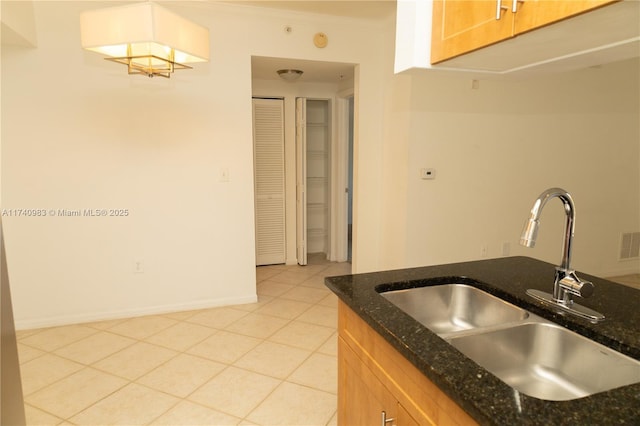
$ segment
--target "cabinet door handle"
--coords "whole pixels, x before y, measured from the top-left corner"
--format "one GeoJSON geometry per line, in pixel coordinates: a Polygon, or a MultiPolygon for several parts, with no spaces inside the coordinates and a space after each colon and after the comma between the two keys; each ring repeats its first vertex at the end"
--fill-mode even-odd
{"type": "Polygon", "coordinates": [[[513,13],[517,13],[518,2],[519,3],[524,3],[525,0],[512,0],[512,11],[513,13]]]}
{"type": "Polygon", "coordinates": [[[496,5],[496,20],[501,20],[502,10],[508,10],[508,7],[504,6],[502,6],[502,0],[497,0],[496,5]]]}
{"type": "Polygon", "coordinates": [[[387,424],[395,421],[395,418],[388,418],[386,417],[386,413],[387,412],[383,411],[381,413],[381,426],[387,426],[387,424]]]}

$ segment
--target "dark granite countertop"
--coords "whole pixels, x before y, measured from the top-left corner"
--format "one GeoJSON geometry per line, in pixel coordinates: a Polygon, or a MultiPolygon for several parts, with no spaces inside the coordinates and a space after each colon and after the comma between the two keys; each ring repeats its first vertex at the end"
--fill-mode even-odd
{"type": "Polygon", "coordinates": [[[477,287],[633,358],[640,360],[640,291],[577,271],[579,277],[594,282],[595,292],[591,298],[577,300],[581,304],[604,314],[607,320],[595,325],[576,316],[560,315],[524,294],[529,287],[549,292],[553,289],[554,265],[526,257],[510,257],[488,260],[325,278],[326,285],[344,302],[399,351],[405,357],[482,425],[592,425],[623,424],[640,425],[640,383],[619,388],[570,401],[547,401],[521,394],[472,361],[442,339],[379,295],[378,291],[460,282],[477,287]]]}

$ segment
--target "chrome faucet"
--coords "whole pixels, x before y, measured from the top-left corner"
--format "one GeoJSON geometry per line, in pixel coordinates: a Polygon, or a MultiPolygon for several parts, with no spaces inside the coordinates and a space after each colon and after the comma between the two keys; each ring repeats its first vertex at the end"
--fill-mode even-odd
{"type": "Polygon", "coordinates": [[[520,241],[521,245],[531,248],[535,246],[541,213],[543,208],[550,199],[558,198],[562,201],[566,215],[562,260],[560,266],[556,267],[553,294],[546,293],[535,289],[528,289],[527,294],[542,302],[557,308],[564,312],[568,312],[590,320],[596,322],[603,320],[604,315],[573,302],[573,295],[585,298],[592,296],[594,289],[594,284],[588,281],[581,280],[570,266],[573,239],[575,227],[575,206],[572,198],[568,192],[560,188],[550,188],[542,193],[536,200],[531,211],[531,215],[525,224],[520,241]]]}

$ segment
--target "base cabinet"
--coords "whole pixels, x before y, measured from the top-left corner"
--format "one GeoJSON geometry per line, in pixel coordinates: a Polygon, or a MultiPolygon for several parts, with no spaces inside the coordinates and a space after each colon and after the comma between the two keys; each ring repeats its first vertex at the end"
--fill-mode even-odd
{"type": "Polygon", "coordinates": [[[338,425],[343,426],[366,425],[397,426],[438,425],[473,425],[477,424],[472,418],[400,354],[346,305],[340,301],[338,308],[339,315],[338,364],[338,425]]]}
{"type": "Polygon", "coordinates": [[[415,426],[419,425],[393,395],[348,346],[343,339],[339,337],[339,390],[339,400],[338,425],[360,425],[364,426],[379,425],[415,426]]]}

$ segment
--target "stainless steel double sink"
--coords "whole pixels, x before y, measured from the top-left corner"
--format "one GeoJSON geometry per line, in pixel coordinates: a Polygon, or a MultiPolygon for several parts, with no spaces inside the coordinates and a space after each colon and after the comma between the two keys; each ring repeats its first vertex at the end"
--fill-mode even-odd
{"type": "Polygon", "coordinates": [[[640,382],[640,362],[544,319],[475,287],[464,284],[446,284],[382,292],[382,296],[445,340],[469,358],[521,393],[541,399],[557,401],[570,400],[640,382]]]}

